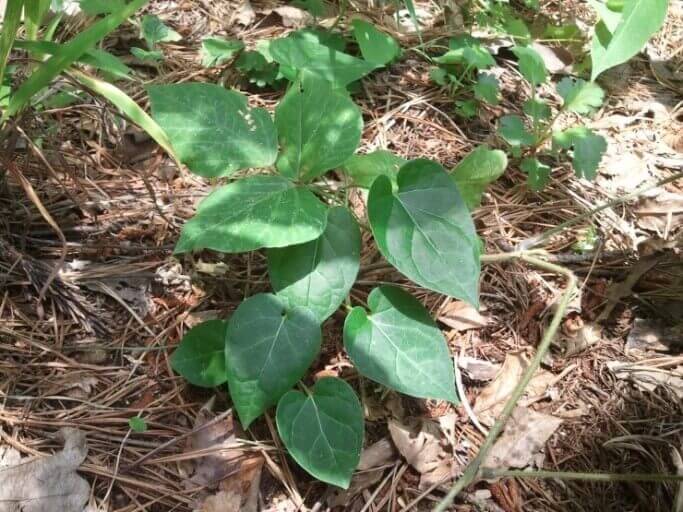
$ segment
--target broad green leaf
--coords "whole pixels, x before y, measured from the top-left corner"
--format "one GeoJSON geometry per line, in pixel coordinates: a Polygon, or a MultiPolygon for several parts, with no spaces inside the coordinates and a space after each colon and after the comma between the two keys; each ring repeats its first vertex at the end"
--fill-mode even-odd
{"type": "Polygon", "coordinates": [[[344,163],[355,151],[360,141],[363,123],[360,110],[344,90],[335,89],[331,83],[317,76],[306,74],[303,80],[295,82],[276,109],[275,119],[281,150],[277,162],[277,168],[281,174],[291,179],[308,181],[344,163]]]}
{"type": "Polygon", "coordinates": [[[222,320],[208,320],[194,327],[187,332],[174,352],[171,357],[171,366],[175,372],[181,375],[191,383],[197,386],[210,388],[218,386],[227,381],[227,375],[225,361],[225,348],[228,323],[222,320]]]}
{"type": "Polygon", "coordinates": [[[478,281],[480,269],[480,251],[473,223],[466,205],[452,179],[438,163],[423,159],[408,162],[402,167],[397,176],[398,191],[393,193],[391,180],[386,176],[379,176],[372,185],[368,199],[368,214],[373,234],[380,251],[387,261],[409,278],[423,287],[464,300],[474,305],[478,305],[478,281]]]}
{"type": "Polygon", "coordinates": [[[187,83],[181,84],[154,86],[148,88],[153,116],[168,135],[180,159],[192,172],[205,177],[226,176],[238,170],[253,167],[269,167],[275,162],[277,154],[277,136],[275,127],[267,111],[259,108],[249,108],[246,97],[235,91],[229,91],[217,85],[201,83],[187,83]]]}
{"type": "Polygon", "coordinates": [[[321,345],[321,329],[314,315],[305,307],[288,308],[284,300],[271,294],[257,294],[243,301],[229,320],[225,356],[227,366],[229,391],[243,427],[247,427],[268,408],[276,403],[304,374],[318,353],[321,345]]]}
{"type": "Polygon", "coordinates": [[[539,120],[546,120],[550,119],[551,115],[551,110],[547,103],[541,100],[535,98],[526,100],[523,105],[523,112],[534,119],[539,120]]]}
{"type": "Polygon", "coordinates": [[[202,66],[208,68],[220,65],[230,60],[240,51],[244,48],[244,44],[238,40],[227,40],[222,38],[212,37],[207,37],[202,40],[201,58],[202,58],[202,66]]]}
{"type": "Polygon", "coordinates": [[[453,170],[451,174],[467,206],[471,210],[480,205],[482,195],[488,185],[500,177],[504,172],[507,166],[507,157],[503,151],[489,149],[487,145],[482,145],[470,152],[453,170]]]}
{"type": "Polygon", "coordinates": [[[392,286],[381,286],[372,290],[368,298],[369,314],[363,307],[356,307],[348,314],[344,326],[344,345],[349,356],[361,374],[388,387],[408,395],[420,398],[442,399],[452,402],[458,402],[455,386],[454,368],[445,338],[422,304],[412,296],[399,288],[392,286]]]}
{"type": "Polygon", "coordinates": [[[264,248],[283,247],[316,239],[323,233],[326,224],[327,208],[306,188],[298,187],[284,177],[260,175],[246,178],[221,187],[214,191],[199,204],[196,215],[185,224],[175,250],[176,254],[205,248],[228,253],[244,252],[264,248]]]}
{"type": "Polygon", "coordinates": [[[355,154],[344,163],[343,168],[344,172],[351,178],[353,185],[364,188],[370,188],[375,178],[381,175],[387,175],[394,183],[399,170],[408,161],[387,150],[377,150],[367,154],[355,154]]]}
{"type": "Polygon", "coordinates": [[[540,191],[548,184],[551,171],[550,167],[541,163],[540,161],[535,158],[525,158],[521,163],[521,168],[527,175],[527,183],[530,189],[534,191],[540,191]]]}
{"type": "Polygon", "coordinates": [[[123,0],[80,0],[79,5],[80,9],[85,13],[92,16],[104,14],[109,14],[115,12],[119,9],[123,8],[125,4],[123,0]]]}
{"type": "Polygon", "coordinates": [[[512,48],[512,52],[516,55],[518,59],[520,72],[528,82],[535,86],[542,84],[547,79],[547,69],[541,56],[533,49],[529,47],[517,46],[512,48]]]}
{"type": "Polygon", "coordinates": [[[401,54],[401,48],[395,39],[389,35],[379,30],[372,24],[360,19],[354,19],[352,22],[354,37],[359,45],[361,53],[364,59],[369,62],[379,66],[383,66],[397,59],[401,54]]]}
{"type": "Polygon", "coordinates": [[[296,7],[298,7],[308,11],[310,13],[317,18],[322,18],[326,16],[330,11],[330,7],[328,3],[322,0],[295,0],[290,3],[296,7]]]}
{"type": "Polygon", "coordinates": [[[477,80],[473,87],[474,94],[476,99],[483,101],[491,105],[497,105],[499,102],[499,83],[496,77],[490,74],[484,73],[479,73],[477,80]]]}
{"type": "Polygon", "coordinates": [[[164,24],[158,16],[154,15],[143,15],[140,26],[140,32],[141,36],[147,43],[150,49],[153,49],[157,43],[178,41],[182,39],[179,33],[164,24]]]}
{"type": "Polygon", "coordinates": [[[294,32],[288,36],[311,42],[325,46],[339,52],[344,52],[346,48],[346,40],[340,32],[336,32],[319,28],[307,27],[294,32]]]}
{"type": "Polygon", "coordinates": [[[444,86],[448,83],[448,73],[445,69],[438,67],[432,67],[429,72],[429,76],[431,80],[435,82],[437,85],[444,86]]]}
{"type": "Polygon", "coordinates": [[[149,0],[131,0],[124,8],[109,15],[93,24],[75,36],[69,42],[64,44],[58,53],[39,65],[33,73],[26,79],[12,96],[8,107],[3,114],[1,122],[5,121],[23,109],[30,101],[32,97],[49,84],[52,80],[109,33],[115,29],[137,10],[146,4],[149,0]]]}
{"type": "Polygon", "coordinates": [[[600,162],[607,148],[607,143],[605,138],[584,127],[576,127],[560,132],[553,133],[553,146],[558,146],[567,149],[573,148],[573,167],[577,176],[588,179],[594,179],[600,162]]]}
{"type": "Polygon", "coordinates": [[[364,420],[362,407],[352,388],[343,380],[331,377],[326,377],[319,380],[308,394],[297,391],[290,391],[282,397],[278,405],[276,415],[277,428],[285,447],[299,465],[318,480],[347,489],[350,483],[351,477],[359,462],[364,436],[364,420]]]}
{"type": "Polygon", "coordinates": [[[458,114],[466,119],[470,119],[476,116],[479,106],[477,101],[473,99],[463,101],[461,100],[455,100],[456,107],[455,109],[458,114]]]}
{"type": "Polygon", "coordinates": [[[558,93],[563,99],[563,109],[586,115],[591,113],[602,105],[604,98],[604,92],[600,86],[593,82],[587,82],[581,79],[576,79],[569,77],[565,77],[558,83],[557,88],[558,93]]]}
{"type": "Polygon", "coordinates": [[[164,56],[163,52],[160,50],[148,50],[137,47],[131,47],[130,50],[131,54],[138,59],[143,60],[141,61],[159,62],[163,60],[164,56]]]}
{"type": "Polygon", "coordinates": [[[279,76],[278,64],[272,61],[268,61],[260,51],[246,51],[241,53],[235,62],[234,67],[247,76],[250,82],[260,87],[264,87],[267,85],[274,85],[279,76]]]}
{"type": "Polygon", "coordinates": [[[289,36],[271,41],[269,46],[271,57],[281,65],[300,71],[307,71],[320,77],[338,86],[344,86],[363,77],[375,69],[376,65],[323,45],[319,43],[298,37],[289,36]]]}
{"type": "Polygon", "coordinates": [[[536,138],[525,127],[523,119],[516,115],[506,115],[501,117],[498,130],[499,135],[509,144],[512,146],[530,146],[534,144],[536,138]]]}
{"type": "Polygon", "coordinates": [[[462,64],[466,64],[479,70],[488,68],[495,65],[495,61],[488,50],[482,46],[479,40],[467,35],[462,35],[449,39],[449,50],[443,55],[434,59],[434,62],[445,65],[462,64]]]}
{"type": "MultiPolygon", "coordinates": [[[[594,80],[604,71],[625,62],[635,55],[645,46],[648,41],[662,26],[666,18],[669,0],[625,0],[620,22],[613,31],[609,31],[607,25],[603,24],[602,30],[596,27],[591,49],[591,57],[593,65],[591,79],[594,80]]],[[[603,23],[610,22],[603,19],[603,23]]]]}
{"type": "Polygon", "coordinates": [[[336,207],[328,211],[327,225],[320,238],[306,243],[267,251],[268,271],[272,286],[277,295],[285,299],[291,307],[300,306],[309,308],[321,324],[337,310],[348,294],[356,278],[360,264],[361,237],[359,228],[351,213],[346,208],[336,207]]]}

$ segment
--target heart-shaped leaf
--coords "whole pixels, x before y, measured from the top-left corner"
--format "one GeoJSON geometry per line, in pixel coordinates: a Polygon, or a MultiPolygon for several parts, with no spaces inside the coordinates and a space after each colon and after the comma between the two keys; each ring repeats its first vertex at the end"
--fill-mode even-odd
{"type": "Polygon", "coordinates": [[[274,60],[283,66],[301,71],[307,71],[338,86],[343,87],[369,73],[376,68],[375,64],[357,58],[306,38],[291,36],[271,41],[269,46],[271,55],[274,60]]]}
{"type": "Polygon", "coordinates": [[[187,83],[170,85],[152,86],[148,88],[153,116],[167,134],[179,158],[192,172],[205,177],[226,176],[240,169],[266,167],[270,166],[276,161],[278,147],[275,127],[267,111],[259,108],[250,109],[245,96],[217,85],[200,83],[187,83]]]}
{"type": "Polygon", "coordinates": [[[303,79],[294,83],[277,108],[274,116],[282,151],[277,161],[277,167],[281,174],[291,179],[308,181],[345,162],[355,151],[360,141],[363,123],[360,110],[344,90],[337,89],[330,82],[310,74],[306,74],[303,79]]]}
{"type": "Polygon", "coordinates": [[[227,327],[227,322],[220,320],[209,320],[198,325],[188,331],[171,357],[171,367],[191,383],[201,387],[214,387],[223,383],[228,379],[225,364],[225,350],[227,327]]]}
{"type": "Polygon", "coordinates": [[[414,397],[440,399],[457,402],[453,365],[444,336],[421,303],[411,295],[394,286],[382,286],[372,290],[368,298],[369,315],[362,307],[355,307],[347,317],[344,326],[344,345],[355,366],[362,375],[391,388],[414,397]]]}
{"type": "Polygon", "coordinates": [[[379,66],[383,66],[397,59],[401,54],[401,48],[395,39],[389,35],[377,29],[372,23],[359,19],[354,19],[352,22],[354,37],[358,43],[361,53],[365,60],[379,66]]]}
{"type": "Polygon", "coordinates": [[[279,400],[296,382],[302,378],[319,351],[321,343],[321,329],[314,315],[305,307],[288,308],[283,299],[271,294],[257,294],[242,302],[230,319],[225,354],[230,394],[243,426],[247,428],[251,422],[279,400]]]}
{"type": "Polygon", "coordinates": [[[359,227],[347,208],[338,207],[329,210],[326,228],[322,235],[316,240],[302,244],[268,251],[268,271],[272,285],[278,296],[285,298],[290,306],[301,306],[308,307],[321,323],[336,311],[348,294],[356,278],[359,269],[361,240],[359,227]]]}
{"type": "Polygon", "coordinates": [[[408,161],[386,150],[378,150],[366,154],[354,155],[345,162],[343,166],[344,171],[352,180],[354,185],[365,188],[370,188],[373,182],[377,176],[382,175],[389,176],[392,181],[395,181],[398,170],[408,161]]]}
{"type": "Polygon", "coordinates": [[[524,78],[534,86],[537,86],[546,81],[547,75],[547,70],[544,61],[537,51],[530,47],[521,46],[517,46],[512,49],[512,52],[517,56],[519,63],[519,69],[524,78]]]}
{"type": "Polygon", "coordinates": [[[491,150],[487,145],[482,145],[470,152],[454,169],[452,173],[453,178],[469,210],[475,208],[480,204],[482,195],[488,185],[500,177],[504,172],[507,166],[507,158],[504,152],[499,150],[491,150]]]}
{"type": "Polygon", "coordinates": [[[352,388],[346,382],[337,378],[327,377],[319,380],[308,395],[298,391],[290,391],[282,397],[277,407],[276,420],[279,434],[289,452],[299,465],[317,479],[347,489],[350,483],[351,477],[359,462],[364,433],[364,421],[361,405],[352,388]]]}
{"type": "Polygon", "coordinates": [[[413,281],[426,288],[464,300],[476,306],[478,302],[478,281],[480,270],[480,248],[470,214],[453,180],[438,163],[423,159],[409,162],[401,168],[397,176],[398,192],[393,194],[391,180],[385,176],[378,177],[373,184],[368,197],[368,214],[372,230],[380,252],[395,267],[413,281]]]}
{"type": "Polygon", "coordinates": [[[325,228],[327,207],[322,203],[307,189],[298,187],[284,177],[260,175],[247,178],[226,185],[214,191],[199,204],[196,215],[184,225],[174,253],[182,253],[206,248],[227,253],[243,252],[265,247],[282,247],[306,242],[318,238],[325,228]]]}

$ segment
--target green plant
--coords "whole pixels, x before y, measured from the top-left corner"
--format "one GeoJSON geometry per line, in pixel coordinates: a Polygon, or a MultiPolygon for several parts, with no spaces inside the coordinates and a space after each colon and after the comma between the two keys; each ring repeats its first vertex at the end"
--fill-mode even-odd
{"type": "Polygon", "coordinates": [[[196,215],[185,224],[175,250],[176,254],[207,249],[230,253],[266,249],[272,292],[247,297],[228,320],[213,320],[191,328],[172,357],[172,367],[195,385],[212,387],[226,383],[241,421],[246,428],[270,407],[277,405],[277,426],[285,445],[298,463],[317,478],[345,488],[361,454],[363,425],[361,405],[350,387],[339,378],[322,379],[310,390],[302,383],[322,344],[321,324],[345,304],[344,344],[359,374],[407,395],[457,401],[452,363],[443,335],[419,300],[395,286],[379,286],[371,292],[366,306],[349,307],[349,294],[360,268],[360,226],[346,205],[347,189],[331,186],[323,177],[330,169],[346,169],[352,186],[368,187],[368,216],[371,230],[382,255],[403,274],[420,285],[477,304],[480,245],[467,207],[477,205],[483,185],[501,174],[505,155],[481,147],[453,176],[432,160],[405,161],[386,152],[354,156],[362,131],[361,113],[342,86],[352,76],[347,69],[332,73],[327,69],[318,74],[302,70],[276,109],[274,120],[262,109],[250,108],[242,95],[213,85],[197,83],[149,87],[153,116],[166,131],[180,159],[196,174],[213,178],[230,176],[232,180],[213,191],[198,207],[196,215]],[[233,179],[237,171],[248,168],[262,168],[263,172],[233,179]],[[458,181],[467,192],[464,199],[458,188],[458,181]],[[488,164],[483,174],[476,162],[488,164]],[[303,392],[290,390],[298,383],[303,392]]]}
{"type": "Polygon", "coordinates": [[[176,31],[164,24],[158,16],[154,15],[144,15],[140,22],[140,35],[144,40],[147,46],[147,49],[136,47],[131,48],[131,53],[136,57],[142,60],[146,60],[156,62],[163,60],[163,53],[158,47],[158,43],[173,42],[183,39],[176,31]]]}
{"type": "Polygon", "coordinates": [[[554,113],[548,103],[538,96],[538,87],[546,82],[548,75],[545,65],[540,55],[531,47],[516,46],[512,50],[519,60],[519,71],[527,81],[531,90],[530,98],[523,103],[525,118],[509,114],[501,117],[498,129],[499,135],[509,146],[514,157],[522,157],[520,166],[527,175],[529,187],[533,190],[540,190],[548,183],[551,169],[544,161],[556,158],[571,153],[573,169],[578,177],[594,179],[601,159],[606,149],[606,141],[602,136],[583,126],[576,126],[562,130],[556,130],[555,126],[560,115],[572,112],[581,115],[589,115],[602,105],[604,98],[604,92],[596,83],[574,78],[566,77],[557,84],[556,91],[562,100],[561,106],[554,113]]]}
{"type": "Polygon", "coordinates": [[[476,116],[480,101],[496,106],[499,102],[499,83],[496,77],[485,71],[495,65],[495,61],[489,50],[482,45],[481,41],[468,35],[462,35],[450,39],[448,45],[448,52],[432,60],[439,65],[431,69],[430,74],[431,79],[439,85],[446,87],[455,100],[457,113],[466,119],[476,116]]]}

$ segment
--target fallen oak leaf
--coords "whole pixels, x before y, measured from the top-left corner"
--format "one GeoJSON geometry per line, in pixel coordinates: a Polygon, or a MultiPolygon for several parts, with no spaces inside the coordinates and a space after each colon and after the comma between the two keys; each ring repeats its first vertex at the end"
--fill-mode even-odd
{"type": "Polygon", "coordinates": [[[485,327],[489,322],[489,318],[483,315],[475,308],[464,301],[455,300],[448,303],[441,311],[437,319],[447,326],[457,331],[463,331],[485,327]]]}
{"type": "Polygon", "coordinates": [[[90,488],[86,480],[75,472],[87,456],[87,447],[85,433],[73,428],[62,428],[58,435],[65,441],[63,450],[51,456],[29,460],[22,459],[18,452],[9,447],[0,453],[0,512],[44,512],[48,510],[63,512],[82,512],[90,494],[90,488]]]}

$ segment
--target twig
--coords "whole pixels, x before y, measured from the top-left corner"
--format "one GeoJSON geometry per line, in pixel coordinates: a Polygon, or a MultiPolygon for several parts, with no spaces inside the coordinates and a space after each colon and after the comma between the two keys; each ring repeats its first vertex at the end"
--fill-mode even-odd
{"type": "Polygon", "coordinates": [[[483,262],[500,262],[512,259],[518,259],[542,269],[565,276],[567,280],[567,285],[550,324],[545,332],[536,352],[522,378],[513,391],[502,412],[494,424],[476,456],[470,463],[462,476],[453,486],[434,510],[438,512],[444,512],[450,506],[457,495],[477,478],[481,466],[497,438],[502,431],[523,393],[539,367],[555,336],[576,288],[576,276],[568,269],[551,263],[530,254],[540,254],[537,252],[518,252],[487,255],[483,262]]]}
{"type": "Polygon", "coordinates": [[[515,478],[553,478],[563,480],[580,480],[602,482],[654,482],[683,481],[683,475],[665,474],[637,473],[597,473],[575,472],[561,472],[538,470],[539,471],[513,470],[493,468],[483,468],[481,471],[481,476],[486,479],[490,479],[502,477],[515,478]]]}

